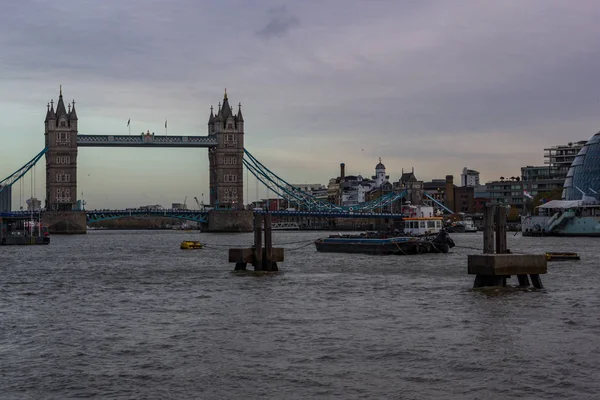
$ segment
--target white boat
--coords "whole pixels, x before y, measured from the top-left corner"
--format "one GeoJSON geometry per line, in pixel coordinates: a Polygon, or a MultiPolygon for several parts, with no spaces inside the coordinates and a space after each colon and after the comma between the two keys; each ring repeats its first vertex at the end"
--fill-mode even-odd
{"type": "Polygon", "coordinates": [[[546,203],[541,206],[537,207],[538,215],[521,217],[521,229],[523,236],[593,236],[600,237],[600,202],[592,197],[584,196],[583,200],[553,200],[546,203]]]}
{"type": "Polygon", "coordinates": [[[466,217],[461,221],[457,222],[457,225],[460,225],[464,227],[464,232],[477,232],[477,228],[474,223],[471,217],[466,217]]]}
{"type": "Polygon", "coordinates": [[[417,236],[436,234],[442,230],[443,226],[443,218],[440,216],[435,216],[433,207],[417,206],[408,206],[403,209],[403,213],[407,215],[407,217],[403,218],[404,224],[404,233],[408,235],[417,236]]]}

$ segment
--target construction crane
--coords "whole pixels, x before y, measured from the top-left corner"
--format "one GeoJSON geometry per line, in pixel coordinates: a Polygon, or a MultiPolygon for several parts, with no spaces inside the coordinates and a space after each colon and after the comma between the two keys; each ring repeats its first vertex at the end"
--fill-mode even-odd
{"type": "Polygon", "coordinates": [[[201,210],[205,207],[201,206],[201,205],[196,196],[194,196],[195,201],[200,211],[201,210]]]}

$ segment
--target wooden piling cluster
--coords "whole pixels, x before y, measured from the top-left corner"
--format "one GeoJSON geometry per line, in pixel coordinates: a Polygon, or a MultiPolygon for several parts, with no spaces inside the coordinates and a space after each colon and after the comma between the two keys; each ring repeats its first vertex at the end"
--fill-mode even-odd
{"type": "Polygon", "coordinates": [[[517,276],[520,287],[529,287],[529,276],[534,288],[543,288],[539,275],[547,273],[547,259],[545,254],[536,255],[532,254],[511,254],[507,246],[506,221],[506,208],[486,205],[484,209],[484,226],[483,254],[468,256],[468,273],[476,275],[474,284],[474,288],[489,286],[506,286],[506,281],[512,274],[517,276]]]}
{"type": "Polygon", "coordinates": [[[254,266],[254,271],[278,271],[277,262],[284,262],[284,248],[272,248],[271,214],[261,214],[255,213],[253,225],[254,227],[254,245],[250,248],[233,248],[229,249],[229,262],[236,262],[235,271],[241,271],[246,270],[248,262],[254,266]],[[263,224],[264,226],[264,248],[263,245],[263,224]]]}

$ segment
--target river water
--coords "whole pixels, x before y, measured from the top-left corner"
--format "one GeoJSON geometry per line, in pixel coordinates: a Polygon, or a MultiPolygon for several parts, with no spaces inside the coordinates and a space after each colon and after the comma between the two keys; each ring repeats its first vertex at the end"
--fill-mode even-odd
{"type": "Polygon", "coordinates": [[[0,399],[234,399],[593,399],[600,394],[600,277],[599,238],[533,238],[509,235],[509,248],[514,252],[577,251],[583,260],[549,263],[549,273],[541,277],[545,290],[471,290],[474,277],[467,274],[467,253],[480,253],[482,234],[452,234],[457,246],[450,253],[412,256],[377,256],[318,253],[310,242],[326,232],[274,232],[274,243],[287,248],[280,274],[267,276],[232,273],[234,265],[227,262],[227,248],[251,245],[252,234],[217,234],[169,231],[93,231],[81,236],[53,236],[50,246],[0,246],[0,399]],[[181,240],[198,239],[209,244],[203,250],[179,250],[181,240]]]}

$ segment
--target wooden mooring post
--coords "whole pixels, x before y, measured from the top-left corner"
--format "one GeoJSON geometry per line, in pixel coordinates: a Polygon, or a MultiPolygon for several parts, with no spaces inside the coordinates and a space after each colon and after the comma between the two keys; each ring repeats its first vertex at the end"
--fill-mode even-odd
{"type": "Polygon", "coordinates": [[[254,213],[254,245],[250,248],[233,248],[229,249],[229,262],[235,262],[235,271],[241,271],[246,270],[248,262],[254,266],[254,271],[265,271],[267,272],[278,271],[278,267],[277,262],[284,262],[284,248],[272,248],[272,241],[271,216],[270,213],[264,214],[254,213]],[[263,245],[263,230],[264,232],[264,248],[263,245]]]}
{"type": "Polygon", "coordinates": [[[506,208],[500,206],[496,207],[486,204],[484,211],[484,237],[483,254],[473,255],[468,255],[468,273],[476,275],[474,283],[474,288],[489,286],[506,286],[506,281],[512,274],[517,276],[520,287],[529,287],[529,276],[534,287],[539,289],[543,288],[539,275],[547,273],[547,259],[545,254],[512,254],[507,246],[506,215],[506,208]],[[494,251],[494,235],[495,237],[495,254],[494,251]]]}

